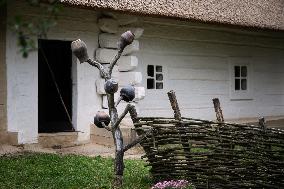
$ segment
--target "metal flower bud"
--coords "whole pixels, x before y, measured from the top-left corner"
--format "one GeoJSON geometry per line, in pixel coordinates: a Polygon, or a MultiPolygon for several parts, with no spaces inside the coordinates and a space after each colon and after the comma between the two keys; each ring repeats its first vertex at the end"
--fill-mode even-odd
{"type": "Polygon", "coordinates": [[[129,85],[130,86],[127,86],[121,89],[120,93],[120,97],[123,98],[121,99],[127,102],[132,101],[135,97],[135,88],[133,86],[129,85]]]}
{"type": "Polygon", "coordinates": [[[109,115],[102,111],[98,111],[94,118],[94,123],[97,127],[102,128],[104,128],[103,124],[101,123],[103,123],[107,126],[108,126],[110,122],[110,118],[109,115]]]}
{"type": "Polygon", "coordinates": [[[117,92],[118,88],[118,81],[117,83],[114,79],[111,79],[107,80],[104,86],[104,88],[106,92],[106,93],[111,94],[115,94],[113,93],[117,92]]]}
{"type": "Polygon", "coordinates": [[[133,41],[135,36],[131,31],[128,31],[124,32],[121,36],[120,41],[118,43],[118,47],[121,52],[126,46],[131,44],[133,41]]]}
{"type": "Polygon", "coordinates": [[[87,47],[85,43],[81,40],[79,39],[77,40],[72,42],[71,45],[71,49],[75,56],[79,59],[80,63],[82,63],[86,62],[89,58],[87,51],[87,47]]]}

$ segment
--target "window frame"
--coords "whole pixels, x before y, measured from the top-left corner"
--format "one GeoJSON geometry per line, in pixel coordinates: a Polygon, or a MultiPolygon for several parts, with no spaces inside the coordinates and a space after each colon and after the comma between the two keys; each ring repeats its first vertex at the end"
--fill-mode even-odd
{"type": "Polygon", "coordinates": [[[247,65],[234,65],[234,80],[235,84],[234,85],[234,90],[236,91],[240,91],[238,90],[244,91],[248,90],[247,84],[248,82],[248,71],[247,73],[248,68],[247,65]],[[239,72],[238,76],[236,76],[236,68],[239,68],[238,72],[239,72]],[[245,68],[246,72],[245,77],[243,74],[243,68],[245,68]],[[238,89],[236,89],[236,82],[238,79],[238,89]],[[242,81],[245,81],[245,84],[242,83],[242,81]],[[244,87],[245,85],[245,89],[243,89],[244,87]]]}
{"type": "Polygon", "coordinates": [[[229,61],[230,85],[230,99],[233,100],[252,100],[253,98],[252,86],[253,84],[253,77],[252,66],[250,62],[250,58],[248,57],[230,57],[229,61]],[[241,79],[244,78],[247,80],[246,85],[246,90],[242,90],[241,87],[241,83],[240,86],[240,90],[235,90],[235,79],[237,78],[241,79]],[[235,66],[241,66],[239,67],[246,66],[247,70],[247,75],[246,77],[242,77],[241,74],[241,68],[240,71],[240,77],[236,77],[235,74],[235,66]]]}
{"type": "Polygon", "coordinates": [[[160,65],[156,64],[147,64],[146,67],[146,88],[147,90],[156,91],[164,90],[165,88],[165,69],[164,71],[165,67],[163,65],[159,64],[160,65]],[[154,88],[148,88],[148,79],[154,79],[154,88]],[[154,70],[153,76],[149,76],[148,73],[148,66],[152,66],[154,67],[153,71],[154,70]],[[157,89],[157,83],[162,83],[163,88],[157,89]],[[157,80],[157,75],[160,74],[162,75],[162,79],[161,81],[157,80]],[[157,72],[157,67],[160,66],[162,67],[162,71],[161,72],[157,72]]]}

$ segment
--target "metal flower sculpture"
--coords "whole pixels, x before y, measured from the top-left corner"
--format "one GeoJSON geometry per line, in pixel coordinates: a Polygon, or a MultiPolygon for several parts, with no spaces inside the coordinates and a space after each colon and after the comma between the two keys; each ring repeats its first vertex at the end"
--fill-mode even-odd
{"type": "Polygon", "coordinates": [[[118,51],[115,57],[110,63],[108,68],[105,68],[100,62],[90,59],[87,52],[87,47],[85,43],[80,39],[73,41],[71,45],[71,49],[74,55],[79,59],[80,63],[86,62],[95,67],[99,69],[101,75],[105,80],[105,90],[107,94],[108,100],[109,116],[104,112],[99,111],[94,118],[94,123],[97,127],[106,129],[112,133],[113,138],[115,146],[115,164],[114,168],[115,174],[114,182],[113,184],[114,188],[119,188],[122,186],[122,182],[124,166],[123,160],[124,152],[135,145],[141,141],[141,137],[135,140],[131,143],[125,146],[124,147],[122,133],[119,125],[122,120],[128,112],[132,111],[136,111],[134,106],[130,104],[127,105],[123,113],[119,116],[116,108],[120,101],[123,100],[127,102],[131,102],[135,97],[135,89],[131,86],[127,86],[121,89],[119,98],[115,103],[114,94],[118,89],[118,83],[112,79],[112,72],[113,68],[117,62],[126,46],[132,43],[134,39],[134,35],[131,31],[127,31],[121,35],[120,41],[118,43],[118,51]]]}

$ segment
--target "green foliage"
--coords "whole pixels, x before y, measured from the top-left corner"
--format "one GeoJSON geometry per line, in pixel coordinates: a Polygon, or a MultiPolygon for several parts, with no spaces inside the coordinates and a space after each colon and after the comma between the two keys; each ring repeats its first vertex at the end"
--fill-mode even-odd
{"type": "MultiPolygon", "coordinates": [[[[75,155],[67,155],[43,154],[31,153],[29,154],[23,154],[11,156],[0,157],[0,188],[77,188],[85,188],[106,189],[111,188],[113,177],[113,159],[109,158],[95,157],[94,158],[75,155]]],[[[125,160],[124,189],[137,189],[150,188],[151,182],[148,168],[144,167],[145,163],[141,160],[125,160]]]]}
{"type": "MultiPolygon", "coordinates": [[[[23,15],[17,14],[13,19],[9,21],[9,28],[16,33],[18,41],[18,45],[20,49],[20,52],[24,58],[28,57],[29,52],[36,50],[36,40],[39,38],[46,38],[47,33],[49,29],[55,26],[57,22],[57,17],[59,12],[61,11],[62,7],[58,0],[48,0],[50,1],[42,0],[25,0],[29,6],[33,7],[40,10],[41,14],[33,19],[23,19],[23,15]]],[[[0,6],[4,6],[7,2],[7,0],[0,0],[0,6]]]]}

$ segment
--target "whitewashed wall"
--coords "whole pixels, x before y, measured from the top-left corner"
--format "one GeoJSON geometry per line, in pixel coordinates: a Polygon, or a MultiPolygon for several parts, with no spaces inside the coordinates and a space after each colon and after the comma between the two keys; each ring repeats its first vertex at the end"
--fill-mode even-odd
{"type": "MultiPolygon", "coordinates": [[[[18,132],[19,139],[19,143],[36,143],[38,134],[38,57],[37,52],[30,53],[27,59],[22,58],[18,51],[15,35],[9,30],[7,30],[7,42],[6,46],[7,50],[7,81],[8,125],[8,130],[18,132]]],[[[95,85],[95,81],[99,74],[97,70],[86,64],[78,64],[74,61],[72,70],[73,88],[73,122],[77,131],[79,131],[79,140],[88,140],[90,136],[90,125],[92,121],[94,113],[100,109],[101,100],[96,94],[95,85]]],[[[60,14],[57,26],[52,29],[48,34],[48,39],[66,40],[71,41],[80,38],[85,41],[88,47],[90,55],[94,55],[94,51],[98,45],[97,13],[93,11],[69,8],[64,8],[60,14]]],[[[41,10],[31,9],[22,2],[18,1],[8,5],[8,19],[12,19],[15,14],[23,14],[25,19],[30,19],[38,15],[41,10]]]]}
{"type": "Polygon", "coordinates": [[[196,118],[209,119],[215,119],[215,114],[212,102],[212,98],[218,97],[220,99],[225,119],[233,119],[248,118],[262,116],[284,116],[284,38],[283,33],[263,32],[260,31],[256,32],[222,27],[202,24],[196,24],[172,20],[148,18],[144,18],[141,25],[144,29],[144,33],[140,40],[140,50],[138,54],[139,64],[139,68],[143,73],[143,85],[146,89],[147,64],[162,65],[164,70],[164,90],[146,90],[146,97],[139,103],[140,113],[141,116],[173,116],[168,99],[167,94],[169,90],[175,90],[181,109],[182,115],[196,118]],[[236,57],[250,62],[252,70],[251,78],[252,99],[248,100],[232,100],[230,96],[231,77],[230,74],[230,62],[236,57]]]}
{"type": "MultiPolygon", "coordinates": [[[[144,18],[140,17],[134,27],[144,28],[144,34],[139,40],[139,51],[134,54],[138,59],[138,67],[131,71],[144,73],[141,86],[146,88],[146,69],[148,64],[162,65],[164,70],[164,90],[146,90],[146,97],[138,102],[139,116],[173,116],[166,93],[170,90],[175,90],[178,98],[183,116],[207,119],[216,119],[212,103],[212,98],[217,97],[221,100],[225,119],[233,119],[262,116],[284,116],[284,35],[271,32],[253,32],[216,26],[177,21],[169,19],[144,18]],[[230,95],[230,62],[234,56],[250,61],[253,70],[252,75],[252,100],[231,100],[230,95]]],[[[7,79],[7,97],[8,131],[19,132],[19,143],[32,143],[37,142],[38,130],[38,59],[37,52],[31,53],[27,59],[22,59],[21,55],[17,53],[16,36],[7,29],[6,47],[7,79]]],[[[100,77],[97,70],[86,64],[77,64],[74,60],[72,69],[73,75],[73,122],[79,134],[79,140],[88,140],[90,136],[90,124],[95,113],[102,108],[102,99],[96,92],[95,80],[100,77]]],[[[97,13],[94,11],[70,8],[65,8],[59,17],[58,25],[48,33],[48,38],[69,41],[80,38],[86,42],[90,55],[94,55],[94,50],[98,48],[99,32],[97,24],[97,13]]],[[[8,5],[8,19],[13,18],[14,14],[22,13],[27,20],[39,15],[40,10],[30,9],[18,0],[17,3],[8,5]]]]}

